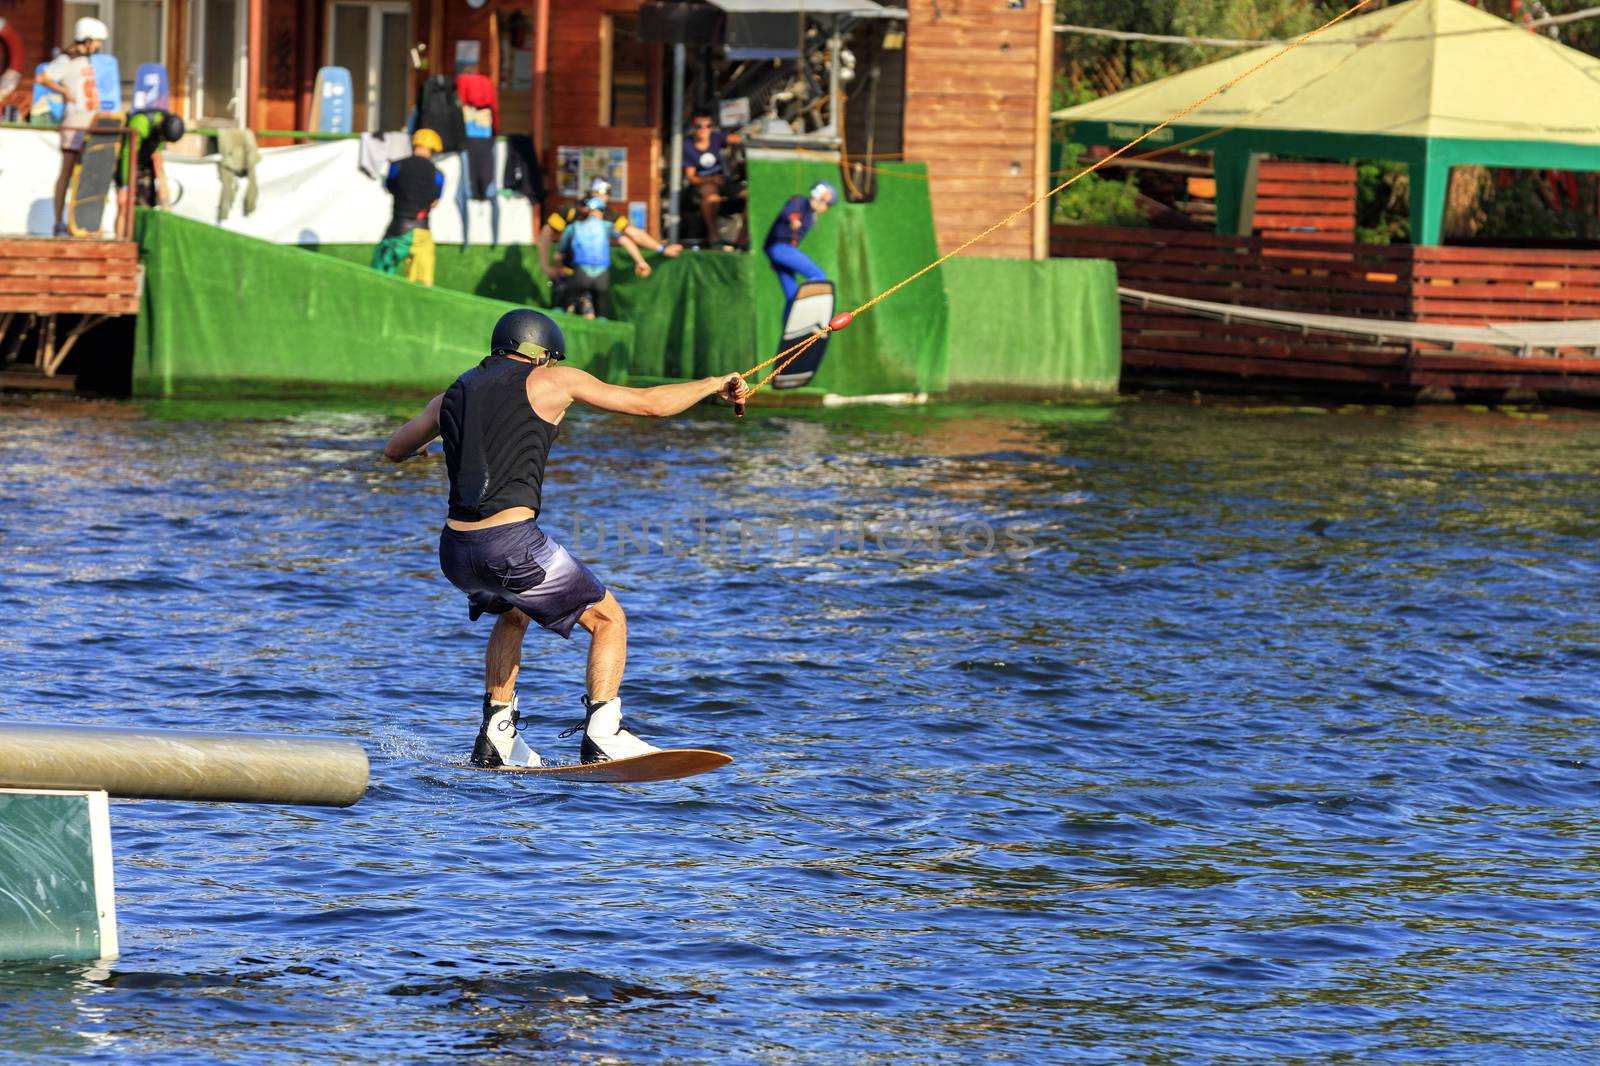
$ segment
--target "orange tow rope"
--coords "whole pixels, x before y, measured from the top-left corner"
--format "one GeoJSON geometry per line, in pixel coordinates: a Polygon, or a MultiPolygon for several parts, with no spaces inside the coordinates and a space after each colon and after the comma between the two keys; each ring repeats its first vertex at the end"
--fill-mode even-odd
{"type": "MultiPolygon", "coordinates": [[[[829,333],[843,329],[858,315],[1055,195],[1085,176],[1101,168],[1162,129],[1172,124],[1306,42],[1370,4],[1374,0],[1360,0],[1356,4],[1314,29],[1302,35],[1277,52],[1243,72],[1104,157],[1052,188],[891,287],[881,292],[854,309],[835,315],[828,326],[738,375],[744,379],[777,362],[778,366],[751,388],[749,395],[753,396],[810,346],[829,333]]],[[[736,410],[742,414],[743,404],[738,404],[736,410]]]]}

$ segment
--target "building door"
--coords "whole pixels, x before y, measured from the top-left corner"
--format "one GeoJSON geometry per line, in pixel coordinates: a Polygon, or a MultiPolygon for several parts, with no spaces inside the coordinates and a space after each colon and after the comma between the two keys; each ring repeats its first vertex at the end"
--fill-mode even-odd
{"type": "Polygon", "coordinates": [[[410,31],[409,2],[351,0],[336,0],[329,4],[327,63],[350,70],[354,99],[354,128],[359,131],[377,132],[404,130],[410,110],[408,90],[410,31]]]}
{"type": "Polygon", "coordinates": [[[193,21],[192,40],[188,68],[190,118],[202,126],[245,126],[247,121],[246,40],[247,0],[192,0],[193,21]]]}

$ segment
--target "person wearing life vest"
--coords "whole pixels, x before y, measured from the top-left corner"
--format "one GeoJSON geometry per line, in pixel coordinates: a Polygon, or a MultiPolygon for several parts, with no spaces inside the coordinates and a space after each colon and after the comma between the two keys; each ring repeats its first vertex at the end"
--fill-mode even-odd
{"type": "Polygon", "coordinates": [[[785,202],[769,230],[764,243],[764,249],[770,264],[777,274],[785,296],[786,305],[792,302],[802,280],[818,281],[826,280],[826,274],[798,247],[819,214],[826,212],[837,199],[837,189],[828,181],[820,181],[814,185],[806,196],[793,196],[785,202]]]}
{"type": "Polygon", "coordinates": [[[621,606],[599,579],[539,527],[547,510],[542,492],[546,462],[569,407],[575,402],[603,411],[654,417],[672,416],[713,395],[738,404],[749,394],[749,386],[737,373],[648,388],[617,387],[562,363],[566,355],[563,332],[550,317],[530,308],[504,313],[494,327],[487,356],[394,433],[384,447],[385,458],[399,463],[442,436],[450,487],[448,517],[439,540],[440,570],[465,595],[471,621],[488,612],[497,619],[487,645],[481,721],[470,759],[476,766],[541,766],[540,755],[523,739],[516,690],[522,659],[522,644],[530,621],[565,638],[578,626],[591,633],[583,716],[579,754],[583,764],[621,759],[659,751],[624,727],[619,692],[626,658],[627,623],[621,606]]]}
{"type": "Polygon", "coordinates": [[[394,198],[392,219],[384,237],[374,250],[372,268],[392,275],[403,268],[407,280],[427,286],[434,285],[435,265],[435,248],[430,229],[431,212],[442,194],[443,177],[431,159],[442,148],[440,136],[431,129],[419,127],[412,136],[413,155],[391,164],[384,185],[394,198]]]}
{"type": "Polygon", "coordinates": [[[54,191],[54,234],[60,236],[69,233],[63,217],[72,174],[80,159],[85,133],[95,113],[100,110],[100,99],[91,57],[101,51],[109,35],[106,25],[98,19],[87,17],[74,22],[74,43],[58,55],[38,76],[38,83],[48,90],[61,94],[64,100],[64,109],[60,127],[61,168],[54,191]]]}
{"type": "MultiPolygon", "coordinates": [[[[552,261],[551,249],[567,225],[588,214],[582,205],[586,200],[598,198],[605,204],[611,195],[611,183],[598,175],[590,181],[587,193],[580,201],[564,211],[551,212],[538,236],[540,267],[551,282],[551,304],[556,307],[565,307],[564,286],[571,273],[571,269],[552,261]]],[[[624,214],[607,212],[607,221],[621,235],[638,246],[650,248],[668,258],[676,257],[682,250],[682,244],[669,244],[631,224],[624,214]]],[[[635,271],[641,277],[648,277],[652,270],[642,257],[636,260],[635,271]]]]}
{"type": "Polygon", "coordinates": [[[564,306],[589,319],[614,317],[610,295],[611,243],[619,243],[634,261],[636,273],[646,277],[650,271],[633,241],[605,219],[605,201],[598,197],[591,197],[582,204],[585,216],[568,223],[563,230],[557,251],[557,262],[571,269],[563,289],[564,306]]]}

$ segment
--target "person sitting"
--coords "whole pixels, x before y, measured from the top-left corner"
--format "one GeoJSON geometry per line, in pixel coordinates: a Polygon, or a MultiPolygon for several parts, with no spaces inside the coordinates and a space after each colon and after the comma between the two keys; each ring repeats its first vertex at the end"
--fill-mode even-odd
{"type": "Polygon", "coordinates": [[[419,127],[412,136],[413,155],[391,164],[385,186],[394,198],[392,220],[384,237],[374,250],[372,268],[392,275],[403,266],[407,280],[427,286],[434,285],[435,251],[430,228],[431,211],[437,204],[443,188],[443,177],[431,159],[442,148],[440,135],[431,129],[419,127]]]}
{"type": "Polygon", "coordinates": [[[130,175],[130,157],[126,146],[120,151],[117,175],[117,187],[123,191],[119,210],[130,210],[128,188],[133,185],[132,201],[140,206],[166,208],[169,204],[168,191],[164,174],[163,149],[166,144],[175,142],[184,136],[185,126],[180,116],[161,109],[149,109],[133,113],[127,120],[127,126],[133,133],[136,147],[134,173],[130,175]]]}
{"type": "Polygon", "coordinates": [[[609,274],[611,265],[610,244],[614,242],[622,246],[634,260],[636,273],[645,276],[650,272],[634,241],[605,219],[606,201],[592,196],[581,205],[584,215],[564,227],[557,252],[558,264],[570,265],[573,272],[564,285],[564,299],[568,302],[567,310],[583,315],[587,319],[614,317],[610,296],[609,274]]]}
{"type": "MultiPolygon", "coordinates": [[[[700,109],[691,116],[691,136],[684,141],[682,161],[691,201],[697,203],[706,227],[706,244],[712,248],[720,244],[718,220],[726,201],[733,199],[730,178],[723,164],[722,153],[728,145],[741,143],[738,133],[729,134],[715,127],[711,114],[700,109]]],[[[738,243],[743,244],[746,239],[745,216],[741,215],[738,243]]]]}
{"type": "MultiPolygon", "coordinates": [[[[587,213],[582,201],[563,211],[552,212],[541,229],[538,241],[540,266],[551,282],[551,306],[563,307],[567,303],[562,294],[562,289],[571,271],[551,262],[550,249],[566,226],[587,213]]],[[[618,213],[609,216],[609,224],[621,234],[626,236],[638,246],[648,247],[668,258],[676,257],[682,250],[682,244],[669,244],[631,224],[625,215],[618,213]]],[[[598,176],[591,180],[585,201],[598,198],[605,206],[611,191],[610,181],[598,176]]],[[[648,277],[652,268],[640,258],[636,263],[635,272],[642,277],[648,277]]]]}

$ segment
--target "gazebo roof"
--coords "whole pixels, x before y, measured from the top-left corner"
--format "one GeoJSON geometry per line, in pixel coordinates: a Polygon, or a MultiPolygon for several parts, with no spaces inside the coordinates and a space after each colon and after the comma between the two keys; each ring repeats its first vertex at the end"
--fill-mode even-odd
{"type": "MultiPolygon", "coordinates": [[[[1600,60],[1456,0],[1409,0],[1400,4],[1338,24],[1183,118],[1177,132],[1213,129],[1461,141],[1550,142],[1574,146],[1600,146],[1600,60]]],[[[1158,123],[1279,50],[1280,45],[1254,49],[1155,82],[1053,113],[1056,121],[1147,127],[1158,123]]]]}

